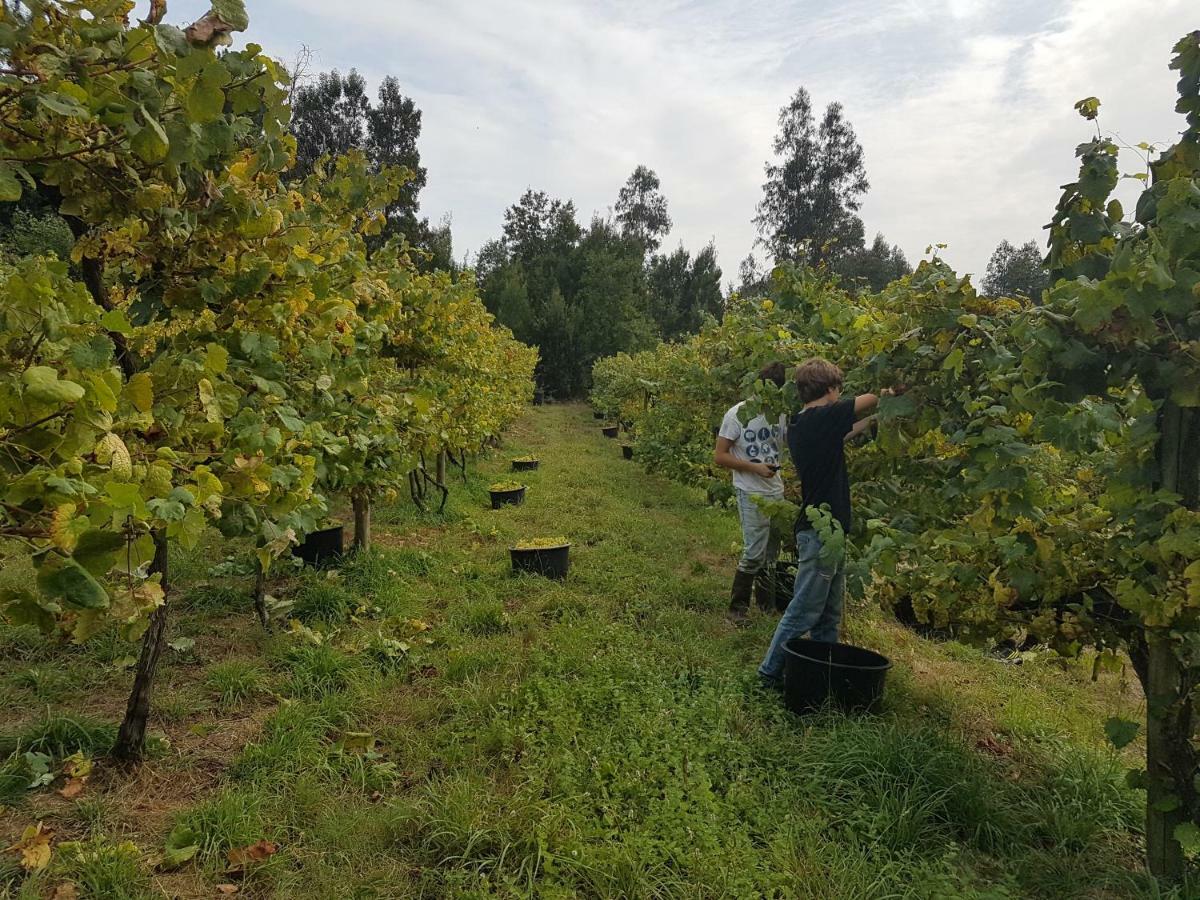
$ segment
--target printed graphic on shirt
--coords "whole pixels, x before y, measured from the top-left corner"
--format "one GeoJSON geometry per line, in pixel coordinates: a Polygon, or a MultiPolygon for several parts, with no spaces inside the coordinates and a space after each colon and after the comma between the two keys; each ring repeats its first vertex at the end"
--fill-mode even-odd
{"type": "Polygon", "coordinates": [[[743,438],[747,445],[746,452],[751,461],[765,463],[769,465],[778,465],[780,456],[779,444],[780,430],[778,424],[770,427],[763,426],[756,431],[752,429],[746,429],[743,434],[743,438]]]}

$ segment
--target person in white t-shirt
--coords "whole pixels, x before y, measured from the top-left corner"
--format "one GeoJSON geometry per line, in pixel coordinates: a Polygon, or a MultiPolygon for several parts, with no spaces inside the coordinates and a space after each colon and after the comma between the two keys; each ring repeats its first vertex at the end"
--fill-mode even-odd
{"type": "MultiPolygon", "coordinates": [[[[761,610],[774,609],[774,569],[779,543],[772,535],[770,520],[752,500],[756,495],[776,501],[784,498],[784,487],[779,473],[785,441],[786,416],[772,423],[761,415],[743,423],[741,415],[745,400],[727,410],[718,432],[714,456],[715,465],[732,470],[743,537],[743,551],[732,585],[729,616],[736,623],[742,623],[747,619],[752,592],[761,610]]],[[[782,387],[787,379],[787,368],[781,361],[764,366],[757,378],[782,387]]]]}

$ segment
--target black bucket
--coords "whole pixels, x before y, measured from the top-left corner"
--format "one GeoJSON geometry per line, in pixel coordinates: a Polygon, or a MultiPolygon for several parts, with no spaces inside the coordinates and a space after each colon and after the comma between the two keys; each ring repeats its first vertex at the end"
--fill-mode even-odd
{"type": "Polygon", "coordinates": [[[557,580],[564,579],[568,573],[570,544],[565,544],[557,547],[530,549],[511,548],[510,553],[513,572],[534,574],[557,580]]]}
{"type": "Polygon", "coordinates": [[[593,411],[593,415],[595,420],[601,420],[605,418],[605,413],[601,411],[593,411]]]}
{"type": "Polygon", "coordinates": [[[508,505],[520,505],[524,501],[526,488],[523,486],[517,489],[500,491],[493,490],[489,491],[493,510],[499,509],[503,506],[508,505]]]}
{"type": "Polygon", "coordinates": [[[537,470],[539,465],[539,460],[512,460],[512,470],[515,472],[522,472],[537,470]]]}
{"type": "Polygon", "coordinates": [[[617,438],[619,431],[619,425],[607,425],[602,427],[602,433],[607,438],[617,438]]]}
{"type": "Polygon", "coordinates": [[[318,568],[337,563],[342,558],[344,551],[344,525],[338,525],[309,533],[300,544],[293,548],[293,554],[306,564],[318,568]]]}
{"type": "Polygon", "coordinates": [[[873,651],[846,644],[821,642],[794,637],[785,643],[785,702],[789,709],[800,714],[820,709],[828,702],[845,711],[876,710],[882,698],[886,674],[892,664],[889,659],[873,651]]]}
{"type": "Polygon", "coordinates": [[[624,444],[621,447],[624,460],[633,460],[633,446],[628,444],[624,444]]]}

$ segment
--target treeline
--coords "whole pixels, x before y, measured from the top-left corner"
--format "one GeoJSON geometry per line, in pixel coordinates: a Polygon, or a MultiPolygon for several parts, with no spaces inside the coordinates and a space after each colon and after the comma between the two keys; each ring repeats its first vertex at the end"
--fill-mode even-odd
{"type": "Polygon", "coordinates": [[[712,244],[693,254],[681,246],[669,253],[657,252],[672,223],[657,174],[639,165],[617,196],[613,216],[594,216],[586,227],[580,224],[574,202],[551,198],[545,192],[528,190],[505,212],[501,237],[484,244],[474,262],[486,306],[521,340],[541,348],[539,383],[551,394],[564,397],[581,395],[589,385],[591,365],[598,359],[625,350],[640,349],[696,331],[708,316],[720,316],[723,306],[721,273],[712,244]]]}

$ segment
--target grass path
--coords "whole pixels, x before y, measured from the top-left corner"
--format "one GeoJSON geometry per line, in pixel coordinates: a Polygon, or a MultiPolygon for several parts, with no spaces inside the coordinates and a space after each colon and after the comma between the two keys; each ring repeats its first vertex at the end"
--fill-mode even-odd
{"type": "MultiPolygon", "coordinates": [[[[47,872],[23,879],[9,853],[0,864],[0,896],[41,897],[68,881],[86,897],[213,897],[224,883],[248,897],[644,897],[981,898],[1153,896],[1137,872],[1140,796],[1123,786],[1123,762],[1104,748],[1100,724],[1118,711],[1135,716],[1137,699],[1115,675],[1092,684],[1087,666],[1037,658],[1020,667],[1002,666],[963,646],[923,641],[860,603],[849,608],[848,637],[896,660],[884,714],[869,719],[795,718],[755,685],[753,671],[774,627],[768,616],[736,631],[722,617],[738,537],[734,513],[706,507],[700,493],[667,483],[625,460],[582,405],[534,409],[454,492],[445,516],[421,515],[404,503],[376,511],[377,550],[332,576],[305,574],[275,584],[308,631],[264,635],[253,625],[241,581],[212,576],[218,545],[180,561],[181,609],[174,635],[196,642],[171,653],[158,700],[156,755],[134,776],[101,769],[80,799],[10,789],[0,823],[4,847],[28,824],[42,819],[84,849],[58,848],[47,872]],[[571,575],[564,584],[509,575],[507,548],[516,539],[562,535],[572,541],[571,575]],[[512,477],[530,485],[525,505],[486,510],[487,483],[512,477]],[[171,830],[197,853],[175,872],[155,868],[171,830]],[[279,847],[269,858],[230,870],[228,852],[264,838],[279,847]],[[510,477],[508,459],[531,452],[542,459],[539,472],[510,477]]],[[[96,753],[108,732],[90,719],[64,719],[60,713],[116,718],[127,679],[118,664],[131,649],[113,638],[85,651],[43,647],[27,630],[0,628],[0,700],[21,711],[0,748],[14,773],[24,750],[38,747],[57,759],[78,748],[96,753]]]]}

